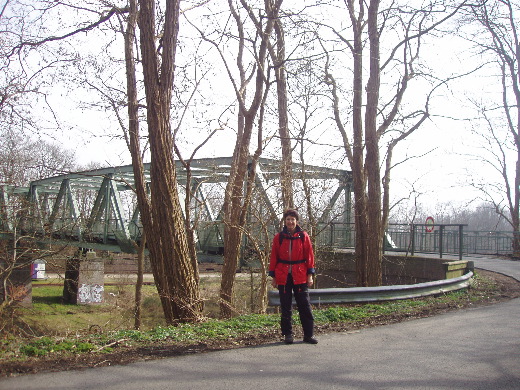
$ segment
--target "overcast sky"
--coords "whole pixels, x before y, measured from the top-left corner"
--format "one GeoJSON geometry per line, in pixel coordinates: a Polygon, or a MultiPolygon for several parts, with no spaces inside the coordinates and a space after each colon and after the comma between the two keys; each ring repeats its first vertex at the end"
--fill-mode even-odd
{"type": "MultiPolygon", "coordinates": [[[[407,195],[413,188],[421,193],[420,201],[426,204],[447,202],[464,203],[476,197],[476,193],[465,185],[469,176],[484,177],[493,173],[485,167],[471,160],[467,155],[475,153],[473,148],[478,142],[469,131],[476,122],[467,120],[475,115],[467,98],[481,95],[483,99],[489,99],[495,92],[490,81],[497,82],[481,72],[452,83],[450,88],[440,89],[432,104],[432,117],[408,140],[397,148],[394,163],[408,158],[407,162],[397,167],[393,172],[392,194],[397,198],[407,195]]],[[[105,112],[90,108],[84,104],[78,108],[78,102],[96,101],[98,97],[91,91],[87,92],[82,88],[73,88],[70,83],[51,89],[50,103],[57,108],[56,112],[63,127],[62,131],[48,133],[76,153],[78,164],[85,165],[93,161],[102,165],[125,165],[130,163],[130,157],[125,143],[120,136],[121,132],[110,109],[105,112]]],[[[437,70],[444,69],[444,74],[454,74],[471,69],[469,62],[480,59],[471,58],[463,40],[450,37],[431,44],[426,52],[430,67],[437,70]]],[[[197,158],[208,157],[231,156],[234,144],[234,135],[231,129],[234,125],[233,115],[229,115],[228,128],[222,131],[198,154],[197,158]]],[[[215,93],[215,106],[229,104],[222,96],[232,96],[229,80],[217,69],[223,70],[216,57],[215,69],[209,91],[215,93]]],[[[328,122],[328,128],[320,132],[319,142],[326,144],[338,144],[340,135],[328,122]]],[[[86,47],[88,43],[107,36],[96,32],[89,32],[73,44],[79,47],[86,47]]],[[[330,149],[323,147],[321,156],[314,150],[313,155],[317,161],[328,161],[330,149]]],[[[197,141],[201,138],[196,131],[186,133],[185,139],[197,141]]],[[[119,38],[119,42],[109,47],[114,53],[123,48],[119,38]]],[[[417,99],[424,99],[423,91],[416,90],[417,99]]],[[[203,124],[209,128],[217,125],[214,121],[203,124]]],[[[191,147],[185,143],[187,154],[191,153],[191,147]]],[[[120,71],[112,77],[125,77],[120,71]]],[[[99,48],[97,44],[92,50],[94,54],[99,48]]],[[[337,168],[349,169],[346,164],[337,168]]],[[[181,55],[189,50],[180,50],[181,55]]],[[[213,96],[207,91],[204,96],[213,96]]],[[[179,62],[186,60],[180,57],[179,62]]]]}

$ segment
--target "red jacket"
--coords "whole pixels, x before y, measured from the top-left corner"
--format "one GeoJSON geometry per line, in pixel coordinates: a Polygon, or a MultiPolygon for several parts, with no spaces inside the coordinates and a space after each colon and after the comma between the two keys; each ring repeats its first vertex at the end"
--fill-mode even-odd
{"type": "Polygon", "coordinates": [[[292,236],[288,233],[286,228],[281,232],[274,236],[270,260],[269,275],[275,278],[278,285],[285,285],[290,267],[293,278],[294,284],[303,284],[307,283],[307,274],[315,274],[314,263],[314,253],[309,235],[298,226],[292,236]],[[280,235],[284,236],[280,245],[280,235]],[[303,240],[300,235],[300,234],[303,234],[303,240]]]}

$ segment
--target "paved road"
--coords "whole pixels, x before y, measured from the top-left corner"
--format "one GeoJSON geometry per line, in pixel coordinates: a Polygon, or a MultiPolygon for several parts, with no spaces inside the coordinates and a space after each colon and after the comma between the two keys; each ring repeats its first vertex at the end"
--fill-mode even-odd
{"type": "MultiPolygon", "coordinates": [[[[474,262],[476,268],[478,268],[495,272],[510,276],[520,281],[520,261],[513,261],[501,259],[496,257],[482,256],[473,255],[471,256],[464,256],[462,260],[470,260],[474,262]]],[[[442,257],[448,260],[458,260],[459,256],[445,255],[442,257]]],[[[421,252],[421,256],[425,256],[434,257],[438,258],[438,255],[430,254],[422,254],[421,252]]]]}
{"type": "MultiPolygon", "coordinates": [[[[260,388],[265,389],[462,389],[472,390],[520,389],[520,298],[503,303],[449,313],[433,317],[346,333],[320,335],[320,342],[317,346],[298,343],[287,345],[276,343],[259,347],[218,352],[130,364],[125,366],[96,368],[79,371],[38,374],[0,380],[0,389],[112,389],[117,390],[148,389],[239,390],[260,388]]],[[[497,259],[475,259],[476,267],[500,272],[520,279],[520,263],[497,259]]]]}

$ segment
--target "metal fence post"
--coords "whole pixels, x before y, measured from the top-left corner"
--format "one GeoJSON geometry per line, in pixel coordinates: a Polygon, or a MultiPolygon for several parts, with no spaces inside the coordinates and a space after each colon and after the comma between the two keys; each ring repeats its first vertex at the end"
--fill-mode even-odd
{"type": "Polygon", "coordinates": [[[415,246],[415,234],[416,228],[415,224],[411,224],[411,256],[414,256],[415,246]]]}
{"type": "Polygon", "coordinates": [[[443,252],[443,242],[444,230],[445,226],[441,224],[440,229],[439,246],[440,258],[442,258],[443,252]]]}
{"type": "Polygon", "coordinates": [[[463,256],[463,225],[459,225],[459,260],[462,260],[463,256]]]}

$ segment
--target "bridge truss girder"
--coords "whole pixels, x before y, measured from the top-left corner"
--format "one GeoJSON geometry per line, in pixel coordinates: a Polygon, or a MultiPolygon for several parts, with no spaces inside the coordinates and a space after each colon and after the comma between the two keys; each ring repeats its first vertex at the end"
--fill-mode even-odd
{"type": "MultiPolygon", "coordinates": [[[[131,253],[135,252],[134,242],[139,242],[142,229],[133,190],[134,184],[132,165],[112,167],[61,175],[31,182],[29,187],[0,186],[0,226],[5,233],[13,230],[13,216],[9,206],[14,198],[25,197],[28,201],[27,211],[23,213],[21,228],[25,233],[44,239],[63,240],[80,247],[131,253]]],[[[221,204],[212,202],[206,186],[215,185],[223,189],[229,177],[232,157],[191,160],[189,167],[191,174],[191,192],[196,202],[194,215],[198,222],[199,250],[216,250],[222,245],[223,235],[221,204]]],[[[341,222],[350,222],[352,175],[347,171],[294,163],[293,168],[294,180],[334,181],[336,187],[322,208],[319,223],[327,223],[338,216],[331,217],[331,212],[337,205],[338,199],[344,193],[344,204],[338,208],[344,210],[338,215],[341,222]]],[[[282,212],[278,194],[281,162],[276,160],[261,158],[256,171],[255,183],[257,194],[256,203],[262,204],[262,210],[275,231],[282,212]]],[[[176,160],[177,181],[180,188],[185,188],[187,183],[187,168],[176,160]]],[[[144,164],[144,171],[147,182],[151,180],[149,164],[144,164]]]]}

